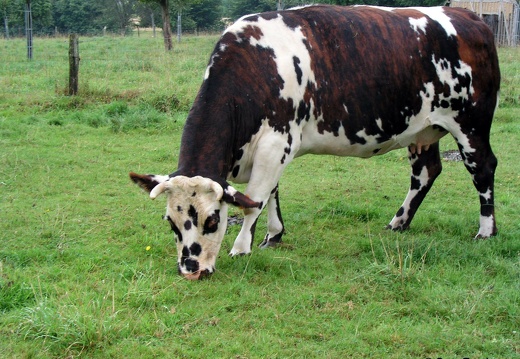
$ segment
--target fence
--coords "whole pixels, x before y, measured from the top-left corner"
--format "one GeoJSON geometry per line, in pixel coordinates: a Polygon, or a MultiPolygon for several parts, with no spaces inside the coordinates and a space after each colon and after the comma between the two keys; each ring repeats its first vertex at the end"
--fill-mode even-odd
{"type": "Polygon", "coordinates": [[[520,4],[515,0],[451,0],[451,7],[460,7],[472,10],[480,16],[490,27],[494,34],[497,45],[506,46],[516,46],[520,45],[520,4]]]}

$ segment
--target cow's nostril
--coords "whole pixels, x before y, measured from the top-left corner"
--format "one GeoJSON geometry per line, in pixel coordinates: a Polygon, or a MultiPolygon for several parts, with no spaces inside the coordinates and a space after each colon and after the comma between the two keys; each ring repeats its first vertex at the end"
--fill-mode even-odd
{"type": "Polygon", "coordinates": [[[198,271],[199,271],[199,262],[196,260],[189,258],[187,258],[184,264],[187,271],[190,272],[194,273],[198,271]]]}

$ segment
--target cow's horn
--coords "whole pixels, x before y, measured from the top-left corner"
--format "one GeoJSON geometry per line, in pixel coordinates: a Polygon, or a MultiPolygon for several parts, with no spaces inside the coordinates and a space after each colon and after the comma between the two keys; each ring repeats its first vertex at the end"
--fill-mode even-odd
{"type": "Polygon", "coordinates": [[[157,198],[158,196],[169,189],[171,185],[170,181],[166,181],[164,182],[163,182],[154,187],[150,193],[150,198],[153,199],[157,198]]]}

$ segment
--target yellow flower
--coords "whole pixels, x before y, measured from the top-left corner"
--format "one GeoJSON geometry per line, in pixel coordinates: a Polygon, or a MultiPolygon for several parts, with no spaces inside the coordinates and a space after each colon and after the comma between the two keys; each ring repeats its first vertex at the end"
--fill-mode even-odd
{"type": "Polygon", "coordinates": [[[151,248],[151,246],[147,246],[146,249],[146,251],[149,251],[151,248]]]}

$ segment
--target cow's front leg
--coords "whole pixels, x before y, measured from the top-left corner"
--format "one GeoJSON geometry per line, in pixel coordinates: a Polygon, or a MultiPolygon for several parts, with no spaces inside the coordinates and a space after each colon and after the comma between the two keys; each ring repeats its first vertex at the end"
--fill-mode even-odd
{"type": "MultiPolygon", "coordinates": [[[[284,226],[279,204],[278,185],[271,191],[271,192],[267,201],[268,219],[268,232],[259,247],[262,248],[274,247],[281,242],[281,240],[284,230],[284,226]]],[[[252,245],[254,237],[257,222],[262,210],[257,208],[244,209],[244,222],[240,232],[235,241],[232,249],[230,253],[231,256],[247,254],[251,252],[252,245]]]]}
{"type": "Polygon", "coordinates": [[[300,145],[300,136],[293,136],[289,133],[282,133],[272,130],[272,133],[260,140],[258,144],[250,179],[245,193],[254,201],[262,204],[261,208],[252,208],[244,210],[244,222],[241,230],[233,245],[230,255],[247,254],[251,252],[255,229],[258,218],[263,208],[268,206],[268,234],[262,243],[262,247],[269,246],[280,241],[284,228],[279,209],[278,188],[277,190],[279,180],[285,168],[292,160],[300,145]]]}
{"type": "Polygon", "coordinates": [[[282,236],[284,233],[284,225],[281,213],[279,201],[279,195],[278,184],[272,191],[267,205],[268,215],[268,231],[262,242],[258,247],[263,248],[276,247],[282,240],[282,236]]]}
{"type": "Polygon", "coordinates": [[[257,222],[262,210],[257,208],[253,208],[251,209],[244,209],[244,221],[242,225],[241,231],[239,233],[229,254],[231,256],[250,254],[253,240],[257,222]]]}
{"type": "Polygon", "coordinates": [[[386,229],[399,230],[404,230],[408,228],[416,212],[435,180],[442,170],[442,166],[441,162],[438,142],[426,148],[417,148],[414,146],[408,146],[408,152],[409,160],[412,168],[410,189],[402,205],[394,217],[388,225],[386,229]]]}
{"type": "Polygon", "coordinates": [[[254,200],[262,204],[261,208],[248,208],[244,209],[244,221],[240,232],[235,241],[232,249],[230,253],[231,256],[248,254],[251,252],[257,221],[263,209],[268,205],[268,216],[269,220],[268,227],[268,233],[266,238],[272,238],[273,242],[268,245],[274,244],[276,240],[281,240],[281,235],[283,232],[283,223],[280,216],[277,214],[277,208],[279,208],[276,181],[273,185],[275,189],[271,191],[267,190],[269,183],[264,183],[264,187],[259,186],[255,187],[254,183],[250,182],[248,188],[256,188],[256,195],[250,197],[254,200]],[[270,237],[270,233],[272,233],[273,237],[270,237]]]}

